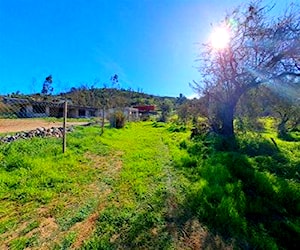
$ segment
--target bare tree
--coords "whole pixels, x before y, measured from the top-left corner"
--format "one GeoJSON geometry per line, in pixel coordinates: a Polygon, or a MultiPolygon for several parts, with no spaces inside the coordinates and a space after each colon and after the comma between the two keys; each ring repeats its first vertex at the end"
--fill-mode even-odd
{"type": "Polygon", "coordinates": [[[271,85],[275,83],[286,84],[298,81],[300,74],[300,13],[299,6],[293,5],[281,16],[277,18],[273,18],[269,17],[272,7],[262,6],[261,2],[259,1],[242,8],[238,8],[225,18],[220,26],[228,32],[230,38],[226,47],[222,48],[213,47],[211,43],[203,45],[203,49],[199,59],[200,63],[199,71],[202,75],[203,83],[194,83],[193,87],[202,94],[207,96],[208,104],[208,117],[212,128],[216,133],[227,136],[234,136],[233,120],[236,106],[241,96],[250,89],[258,86],[261,84],[271,85]]]}

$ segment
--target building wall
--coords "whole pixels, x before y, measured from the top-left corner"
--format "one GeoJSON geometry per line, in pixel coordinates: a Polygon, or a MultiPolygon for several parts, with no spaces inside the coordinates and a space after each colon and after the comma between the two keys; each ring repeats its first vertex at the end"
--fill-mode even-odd
{"type": "Polygon", "coordinates": [[[63,112],[62,108],[56,107],[50,107],[49,110],[49,116],[52,117],[56,117],[58,118],[63,117],[63,112]]]}
{"type": "Polygon", "coordinates": [[[78,118],[79,116],[79,110],[74,108],[70,108],[69,110],[68,108],[68,117],[73,118],[78,118]]]}

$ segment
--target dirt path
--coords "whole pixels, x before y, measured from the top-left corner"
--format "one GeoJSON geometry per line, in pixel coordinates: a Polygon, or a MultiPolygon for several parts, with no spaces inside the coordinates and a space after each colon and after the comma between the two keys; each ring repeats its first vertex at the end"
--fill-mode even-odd
{"type": "MultiPolygon", "coordinates": [[[[23,131],[27,131],[35,129],[39,127],[51,128],[52,127],[62,127],[62,122],[50,121],[45,120],[41,119],[0,119],[0,133],[18,132],[23,131]]],[[[88,123],[89,122],[67,122],[67,126],[74,125],[84,125],[88,123]]]]}

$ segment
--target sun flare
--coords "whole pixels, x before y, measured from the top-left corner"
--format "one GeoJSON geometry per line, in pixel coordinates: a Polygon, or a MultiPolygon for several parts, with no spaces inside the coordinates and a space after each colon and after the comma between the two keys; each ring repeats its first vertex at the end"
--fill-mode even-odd
{"type": "Polygon", "coordinates": [[[229,43],[230,39],[230,36],[229,31],[227,28],[223,27],[218,27],[220,28],[216,28],[212,33],[210,39],[212,47],[216,49],[223,49],[227,47],[229,43]]]}

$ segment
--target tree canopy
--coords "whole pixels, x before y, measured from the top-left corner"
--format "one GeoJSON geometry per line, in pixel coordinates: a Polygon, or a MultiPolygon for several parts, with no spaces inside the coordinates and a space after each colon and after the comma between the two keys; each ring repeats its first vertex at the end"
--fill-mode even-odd
{"type": "Polygon", "coordinates": [[[210,43],[204,44],[202,48],[199,60],[200,63],[199,70],[203,80],[199,83],[194,83],[194,88],[203,95],[207,96],[208,104],[208,117],[211,127],[216,133],[228,136],[234,135],[233,121],[236,106],[241,96],[250,89],[263,84],[272,86],[274,84],[284,85],[299,83],[300,73],[300,13],[299,6],[292,5],[280,16],[276,18],[271,16],[272,7],[268,6],[262,6],[262,2],[255,2],[255,3],[235,9],[232,13],[226,16],[219,26],[228,32],[229,36],[228,43],[223,47],[217,47],[210,43]]]}
{"type": "Polygon", "coordinates": [[[53,83],[52,75],[50,75],[46,77],[44,82],[43,85],[41,93],[45,95],[50,94],[53,92],[52,82],[53,83]]]}

